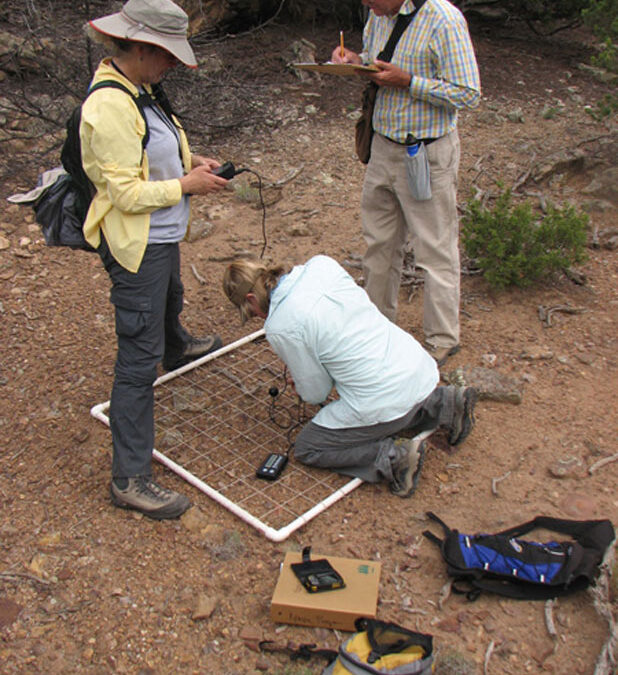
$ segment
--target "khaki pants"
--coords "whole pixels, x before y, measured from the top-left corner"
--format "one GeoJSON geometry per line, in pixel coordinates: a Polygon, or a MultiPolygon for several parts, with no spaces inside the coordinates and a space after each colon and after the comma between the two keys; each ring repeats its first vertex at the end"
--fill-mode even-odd
{"type": "Polygon", "coordinates": [[[363,262],[365,287],[371,299],[389,320],[395,321],[399,288],[406,241],[410,240],[414,249],[416,265],[424,270],[424,303],[423,326],[426,341],[433,346],[451,347],[459,343],[459,306],[460,284],[459,233],[456,203],[457,176],[460,154],[459,138],[456,130],[426,146],[430,164],[432,197],[429,201],[415,201],[409,193],[404,159],[407,147],[395,143],[378,134],[374,134],[370,161],[366,170],[361,203],[362,228],[367,247],[363,262]]]}

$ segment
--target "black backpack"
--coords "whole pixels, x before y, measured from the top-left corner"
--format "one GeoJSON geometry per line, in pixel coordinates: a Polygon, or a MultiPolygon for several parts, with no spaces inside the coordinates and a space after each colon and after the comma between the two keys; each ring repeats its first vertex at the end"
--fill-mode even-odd
{"type": "MultiPolygon", "coordinates": [[[[66,137],[61,153],[61,162],[68,175],[63,175],[48,189],[44,192],[34,205],[36,221],[41,225],[46,244],[50,246],[65,246],[91,251],[95,250],[85,241],[82,228],[95,191],[94,186],[83,169],[81,157],[81,145],[79,132],[81,121],[82,105],[78,105],[72,112],[66,123],[66,137]]],[[[149,129],[144,110],[147,105],[159,104],[168,117],[172,119],[173,112],[161,85],[152,85],[152,95],[147,93],[136,96],[124,85],[114,80],[103,80],[93,85],[89,90],[86,98],[96,90],[104,88],[113,88],[122,90],[133,99],[144,120],[146,130],[142,142],[142,156],[149,139],[149,129]]]]}
{"type": "Polygon", "coordinates": [[[539,516],[530,521],[495,534],[463,534],[449,527],[433,513],[428,512],[427,516],[442,526],[445,536],[442,540],[428,530],[422,534],[438,545],[447,564],[448,574],[454,578],[452,590],[466,594],[470,600],[476,599],[483,590],[518,599],[550,599],[587,588],[597,577],[606,551],[616,537],[610,520],[578,521],[539,516]],[[559,542],[553,541],[541,543],[518,538],[538,528],[542,528],[570,536],[571,540],[559,542]]]}

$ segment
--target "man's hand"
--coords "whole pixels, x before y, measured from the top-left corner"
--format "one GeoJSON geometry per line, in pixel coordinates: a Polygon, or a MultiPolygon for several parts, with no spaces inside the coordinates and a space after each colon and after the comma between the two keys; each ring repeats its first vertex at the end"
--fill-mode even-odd
{"type": "Polygon", "coordinates": [[[367,75],[370,79],[380,86],[385,86],[399,88],[408,88],[411,81],[411,75],[397,66],[389,62],[377,60],[373,63],[380,69],[378,73],[372,73],[367,75]]]}
{"type": "Polygon", "coordinates": [[[341,54],[341,47],[337,46],[332,52],[330,61],[333,63],[346,64],[351,64],[362,65],[362,62],[359,55],[351,50],[344,48],[343,57],[341,54]]]}

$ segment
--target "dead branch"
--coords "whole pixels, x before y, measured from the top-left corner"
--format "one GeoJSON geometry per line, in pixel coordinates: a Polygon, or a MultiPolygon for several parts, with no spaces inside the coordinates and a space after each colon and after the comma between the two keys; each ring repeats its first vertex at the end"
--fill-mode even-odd
{"type": "Polygon", "coordinates": [[[544,613],[546,626],[549,634],[553,640],[556,640],[558,636],[553,617],[553,612],[554,600],[548,599],[545,604],[544,609],[544,613]]]}
{"type": "Polygon", "coordinates": [[[278,181],[274,181],[264,186],[265,187],[280,187],[295,179],[302,172],[304,168],[304,164],[301,164],[300,166],[291,170],[288,174],[278,181]]]}
{"type": "Polygon", "coordinates": [[[539,319],[549,327],[552,325],[552,315],[557,312],[561,312],[569,314],[579,314],[586,313],[588,310],[582,307],[575,307],[568,305],[556,305],[548,308],[542,305],[538,305],[538,311],[539,319]]]}
{"type": "Polygon", "coordinates": [[[499,477],[493,478],[491,482],[491,486],[492,494],[495,496],[499,496],[498,493],[497,488],[497,484],[509,477],[511,474],[511,470],[507,471],[504,475],[499,477]]]}
{"type": "Polygon", "coordinates": [[[206,283],[206,279],[205,279],[198,273],[196,268],[194,264],[190,265],[191,270],[196,278],[200,284],[204,284],[206,283]]]}
{"type": "Polygon", "coordinates": [[[511,189],[512,193],[515,193],[522,185],[526,183],[529,178],[535,166],[536,152],[533,152],[529,167],[515,182],[511,189]]]}
{"type": "Polygon", "coordinates": [[[439,591],[438,608],[441,610],[451,594],[453,580],[452,579],[445,583],[439,591]]]}
{"type": "Polygon", "coordinates": [[[485,654],[483,669],[484,675],[488,675],[489,662],[494,650],[495,642],[492,640],[489,644],[485,654]]]}
{"type": "Polygon", "coordinates": [[[0,579],[17,579],[22,578],[27,579],[46,586],[50,586],[51,582],[31,574],[20,572],[2,572],[0,575],[0,579]]]}
{"type": "Polygon", "coordinates": [[[618,460],[618,453],[614,453],[616,454],[601,459],[591,465],[588,469],[589,474],[591,475],[599,469],[608,464],[614,462],[618,460]]]}

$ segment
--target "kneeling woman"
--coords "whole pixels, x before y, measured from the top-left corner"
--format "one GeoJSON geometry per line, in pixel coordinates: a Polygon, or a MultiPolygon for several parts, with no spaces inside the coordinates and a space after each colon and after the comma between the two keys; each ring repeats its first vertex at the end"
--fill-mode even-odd
{"type": "Polygon", "coordinates": [[[223,285],[225,294],[240,310],[242,322],[254,316],[265,319],[264,327],[267,341],[287,366],[298,395],[309,404],[323,404],[334,386],[339,397],[324,406],[299,434],[295,443],[295,457],[305,464],[329,469],[370,482],[387,481],[392,493],[401,497],[409,497],[416,488],[426,446],[420,437],[440,427],[448,429],[450,445],[458,445],[468,436],[474,423],[473,411],[477,396],[475,389],[438,386],[439,374],[434,360],[412,336],[387,319],[370,300],[366,293],[334,259],[320,255],[286,273],[283,267],[269,268],[251,261],[236,261],[226,268],[223,285]]]}

